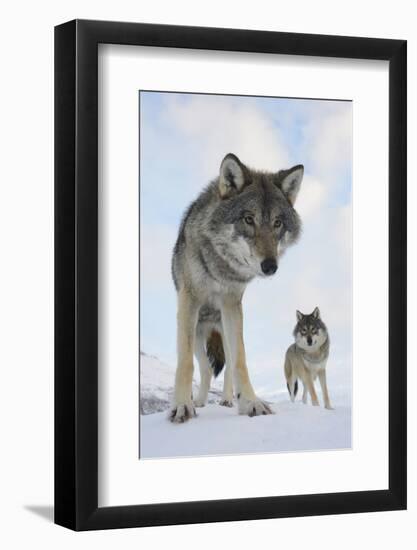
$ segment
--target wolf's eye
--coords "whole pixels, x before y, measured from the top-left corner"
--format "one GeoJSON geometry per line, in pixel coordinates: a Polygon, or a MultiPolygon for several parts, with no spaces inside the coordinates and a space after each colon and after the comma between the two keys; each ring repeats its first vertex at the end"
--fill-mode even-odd
{"type": "Polygon", "coordinates": [[[305,329],[301,329],[301,331],[300,331],[302,335],[305,335],[307,331],[305,329]]]}
{"type": "Polygon", "coordinates": [[[245,223],[248,225],[254,225],[254,217],[250,215],[246,215],[244,218],[245,223]]]}
{"type": "Polygon", "coordinates": [[[280,228],[282,224],[282,221],[278,219],[274,222],[274,227],[276,228],[280,228]]]}

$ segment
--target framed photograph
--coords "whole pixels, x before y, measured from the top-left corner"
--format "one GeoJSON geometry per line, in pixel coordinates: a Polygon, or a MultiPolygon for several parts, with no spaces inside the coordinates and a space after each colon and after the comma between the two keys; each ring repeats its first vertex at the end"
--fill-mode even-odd
{"type": "Polygon", "coordinates": [[[76,530],[85,530],[406,509],[406,41],[396,40],[76,20],[55,28],[55,523],[76,530]]]}

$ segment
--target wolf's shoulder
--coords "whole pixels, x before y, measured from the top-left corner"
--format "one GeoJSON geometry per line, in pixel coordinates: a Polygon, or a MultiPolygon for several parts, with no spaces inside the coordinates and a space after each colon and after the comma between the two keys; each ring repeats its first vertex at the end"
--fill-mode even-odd
{"type": "Polygon", "coordinates": [[[201,210],[205,210],[209,204],[221,202],[218,186],[218,178],[217,178],[204,187],[195,199],[190,205],[188,209],[188,218],[194,213],[196,213],[201,210]]]}
{"type": "Polygon", "coordinates": [[[182,248],[185,246],[186,235],[186,227],[191,225],[195,226],[199,217],[201,218],[201,213],[206,212],[209,205],[215,203],[219,200],[218,185],[218,178],[208,184],[189,205],[184,212],[182,217],[174,250],[174,257],[180,253],[182,248]]]}
{"type": "Polygon", "coordinates": [[[296,349],[296,345],[297,344],[293,343],[288,348],[286,352],[286,355],[289,356],[296,355],[297,353],[296,349]]]}
{"type": "Polygon", "coordinates": [[[218,179],[210,182],[198,195],[189,205],[186,209],[183,215],[181,224],[181,228],[184,228],[186,224],[201,212],[206,210],[209,205],[220,201],[220,198],[218,190],[218,179]]]}

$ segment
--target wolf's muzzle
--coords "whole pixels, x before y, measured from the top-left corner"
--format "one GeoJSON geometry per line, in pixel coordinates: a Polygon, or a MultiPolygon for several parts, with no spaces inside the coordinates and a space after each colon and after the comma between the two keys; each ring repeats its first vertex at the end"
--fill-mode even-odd
{"type": "Polygon", "coordinates": [[[273,275],[277,270],[277,263],[275,259],[271,258],[267,259],[266,259],[261,262],[261,266],[262,272],[266,275],[273,275]]]}

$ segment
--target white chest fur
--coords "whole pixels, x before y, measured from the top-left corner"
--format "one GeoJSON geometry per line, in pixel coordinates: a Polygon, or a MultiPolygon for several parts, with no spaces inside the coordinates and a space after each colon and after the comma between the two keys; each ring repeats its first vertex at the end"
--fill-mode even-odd
{"type": "Polygon", "coordinates": [[[310,371],[313,376],[316,377],[318,373],[326,368],[326,362],[325,360],[320,362],[312,362],[308,361],[308,359],[304,357],[303,360],[304,363],[306,368],[310,371]]]}

